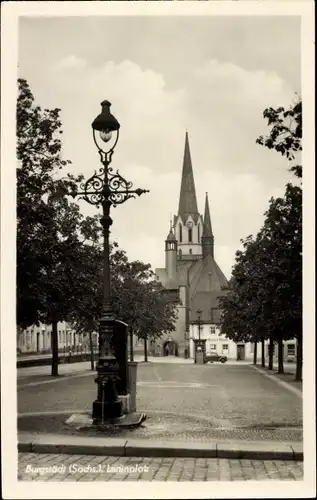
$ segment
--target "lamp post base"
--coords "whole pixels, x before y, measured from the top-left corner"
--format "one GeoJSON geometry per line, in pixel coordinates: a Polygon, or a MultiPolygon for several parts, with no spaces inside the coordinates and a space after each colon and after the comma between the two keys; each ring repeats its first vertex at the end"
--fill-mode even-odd
{"type": "Polygon", "coordinates": [[[119,400],[111,402],[105,401],[101,401],[95,400],[93,403],[92,417],[95,424],[100,424],[110,419],[120,418],[123,414],[122,407],[122,402],[119,400]]]}

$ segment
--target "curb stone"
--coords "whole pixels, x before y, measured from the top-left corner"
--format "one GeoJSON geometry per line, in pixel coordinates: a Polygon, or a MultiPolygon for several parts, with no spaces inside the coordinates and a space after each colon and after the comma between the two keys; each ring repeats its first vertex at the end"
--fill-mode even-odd
{"type": "Polygon", "coordinates": [[[252,442],[248,441],[227,443],[218,441],[210,444],[202,443],[192,443],[168,442],[113,438],[98,438],[77,436],[19,433],[18,442],[18,452],[29,453],[64,454],[107,456],[127,456],[197,458],[214,458],[239,459],[303,461],[303,448],[301,443],[280,444],[272,442],[252,442]]]}

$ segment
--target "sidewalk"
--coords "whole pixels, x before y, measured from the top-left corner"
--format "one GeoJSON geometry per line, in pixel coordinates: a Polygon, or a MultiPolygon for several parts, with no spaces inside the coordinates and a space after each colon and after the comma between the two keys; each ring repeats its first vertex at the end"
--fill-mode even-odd
{"type": "MultiPolygon", "coordinates": [[[[92,373],[90,361],[86,361],[84,362],[67,364],[60,364],[58,368],[59,375],[64,376],[68,376],[75,375],[81,373],[92,373]]],[[[21,368],[17,368],[17,378],[21,379],[29,377],[44,376],[51,376],[51,365],[43,365],[45,366],[40,366],[21,368]]],[[[55,381],[56,379],[51,378],[55,381]]]]}
{"type": "Polygon", "coordinates": [[[31,453],[18,453],[18,480],[27,481],[61,482],[80,481],[86,482],[101,481],[202,481],[224,481],[275,480],[301,481],[303,477],[303,463],[295,461],[266,461],[262,460],[254,461],[249,459],[241,460],[236,459],[198,458],[194,459],[182,458],[123,457],[84,455],[75,456],[64,454],[47,455],[31,453]]]}
{"type": "MultiPolygon", "coordinates": [[[[87,372],[91,372],[91,366],[90,361],[86,361],[78,363],[66,363],[60,364],[58,370],[60,375],[64,376],[87,372]]],[[[44,365],[42,366],[20,368],[17,369],[17,375],[18,379],[28,377],[39,375],[49,376],[51,373],[51,365],[44,365]]],[[[195,362],[191,359],[178,358],[166,357],[154,357],[148,356],[148,363],[164,363],[187,364],[192,364],[195,362]]],[[[144,357],[141,355],[136,355],[133,360],[139,363],[144,363],[144,357]]],[[[96,361],[95,364],[96,367],[96,361]]]]}

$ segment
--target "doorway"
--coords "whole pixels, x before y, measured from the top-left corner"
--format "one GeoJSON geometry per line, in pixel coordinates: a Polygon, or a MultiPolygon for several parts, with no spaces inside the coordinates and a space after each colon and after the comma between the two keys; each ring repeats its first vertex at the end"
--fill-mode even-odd
{"type": "Polygon", "coordinates": [[[237,360],[244,361],[245,359],[245,346],[244,344],[240,344],[238,345],[237,346],[237,360]]]}
{"type": "Polygon", "coordinates": [[[170,341],[166,341],[163,346],[163,355],[166,356],[178,356],[178,346],[176,342],[172,340],[168,340],[170,341]]]}

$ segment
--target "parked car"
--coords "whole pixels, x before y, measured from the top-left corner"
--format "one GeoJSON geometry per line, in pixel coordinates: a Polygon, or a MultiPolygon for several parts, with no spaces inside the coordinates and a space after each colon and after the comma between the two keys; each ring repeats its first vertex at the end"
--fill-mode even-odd
{"type": "Polygon", "coordinates": [[[206,354],[205,360],[206,358],[206,363],[210,363],[217,362],[225,363],[228,359],[227,356],[222,355],[222,356],[217,353],[208,353],[210,354],[206,354]]]}

